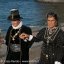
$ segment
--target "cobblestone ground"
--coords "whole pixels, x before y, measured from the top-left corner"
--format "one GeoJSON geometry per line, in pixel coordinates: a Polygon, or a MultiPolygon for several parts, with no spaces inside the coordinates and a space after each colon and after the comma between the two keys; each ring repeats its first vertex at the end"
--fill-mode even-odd
{"type": "Polygon", "coordinates": [[[1,44],[3,45],[0,45],[0,64],[4,64],[5,62],[7,51],[7,46],[5,44],[1,44]]]}
{"type": "MultiPolygon", "coordinates": [[[[29,54],[30,64],[36,64],[38,61],[40,56],[41,48],[41,44],[39,43],[34,43],[30,49],[29,54]]],[[[0,64],[4,64],[6,59],[7,50],[7,46],[6,45],[2,45],[0,48],[0,64]]]]}

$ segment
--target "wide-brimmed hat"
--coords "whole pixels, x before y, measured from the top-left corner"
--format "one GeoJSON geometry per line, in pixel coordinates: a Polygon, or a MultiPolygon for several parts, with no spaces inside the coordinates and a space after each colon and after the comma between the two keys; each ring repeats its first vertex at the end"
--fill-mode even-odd
{"type": "Polygon", "coordinates": [[[8,16],[8,20],[19,20],[24,18],[22,16],[21,18],[18,10],[18,9],[11,9],[10,11],[10,15],[8,16]]]}

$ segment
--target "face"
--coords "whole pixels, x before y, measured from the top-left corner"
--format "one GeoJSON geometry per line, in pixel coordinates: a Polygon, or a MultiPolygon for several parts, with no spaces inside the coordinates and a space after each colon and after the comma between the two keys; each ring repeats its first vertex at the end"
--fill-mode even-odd
{"type": "Polygon", "coordinates": [[[51,28],[56,27],[57,23],[56,19],[53,17],[49,17],[47,18],[48,28],[51,28]]]}
{"type": "Polygon", "coordinates": [[[12,23],[13,26],[16,27],[19,25],[20,21],[18,20],[13,20],[12,23]]]}

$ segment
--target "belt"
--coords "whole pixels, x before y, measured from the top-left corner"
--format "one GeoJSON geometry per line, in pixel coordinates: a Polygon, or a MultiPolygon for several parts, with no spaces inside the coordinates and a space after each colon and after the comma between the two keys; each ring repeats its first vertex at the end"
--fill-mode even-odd
{"type": "MultiPolygon", "coordinates": [[[[41,54],[40,60],[44,62],[44,64],[53,64],[54,60],[54,58],[51,58],[51,55],[47,54],[42,51],[41,54]]],[[[52,54],[53,56],[55,55],[53,54],[52,54]]],[[[42,64],[43,64],[43,63],[42,62],[42,64]]]]}
{"type": "Polygon", "coordinates": [[[21,50],[21,45],[19,44],[10,44],[10,50],[14,52],[20,52],[21,50]]]}

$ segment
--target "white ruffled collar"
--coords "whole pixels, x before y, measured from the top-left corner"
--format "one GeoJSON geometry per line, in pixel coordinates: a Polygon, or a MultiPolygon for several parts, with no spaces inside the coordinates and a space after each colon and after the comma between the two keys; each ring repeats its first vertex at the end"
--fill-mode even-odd
{"type": "Polygon", "coordinates": [[[14,27],[12,24],[12,28],[15,29],[20,29],[18,28],[22,27],[23,23],[22,25],[22,20],[17,27],[14,27]]]}

